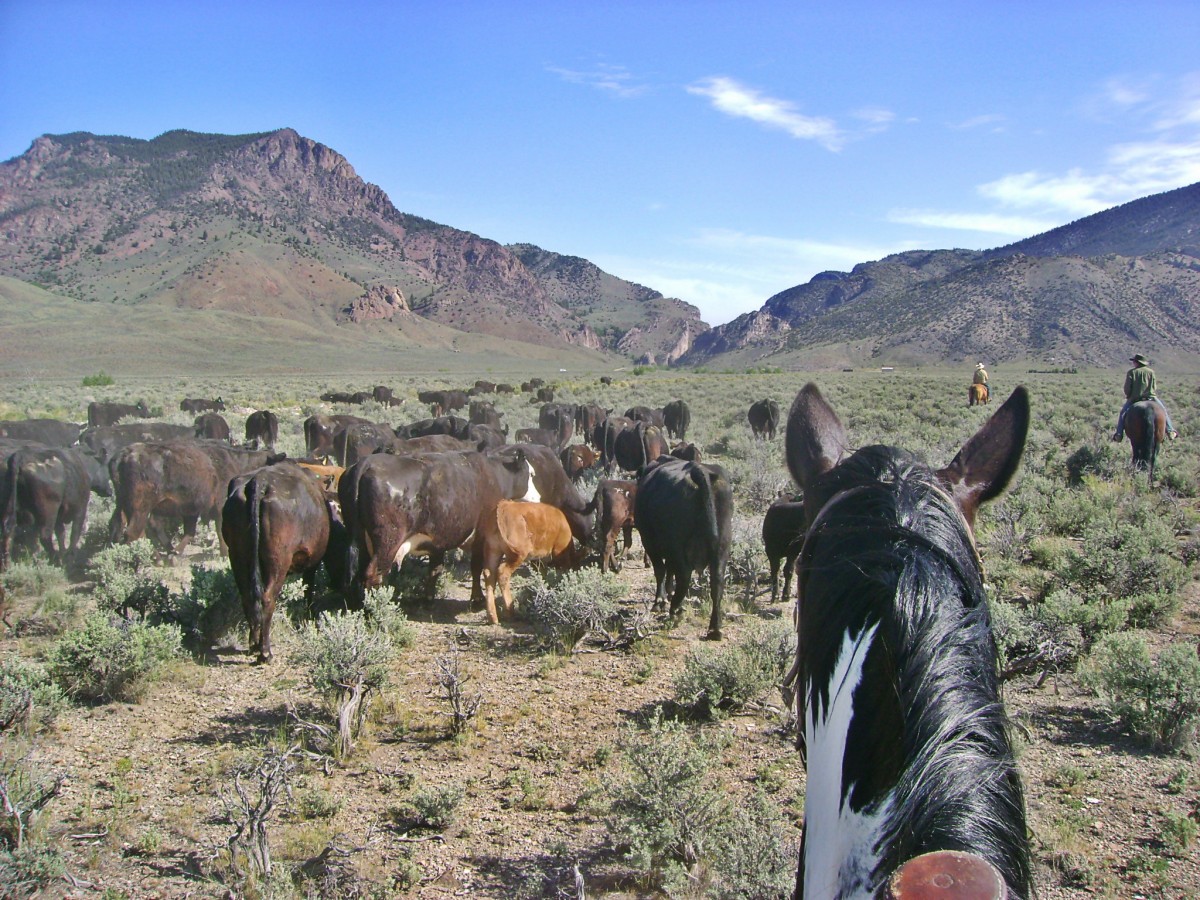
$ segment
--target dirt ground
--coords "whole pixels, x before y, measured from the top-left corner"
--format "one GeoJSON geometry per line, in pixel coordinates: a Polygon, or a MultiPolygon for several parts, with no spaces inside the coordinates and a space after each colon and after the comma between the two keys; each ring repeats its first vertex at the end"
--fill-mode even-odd
{"type": "MultiPolygon", "coordinates": [[[[605,784],[618,776],[620,731],[672,698],[674,678],[708,622],[697,609],[680,626],[620,650],[587,642],[573,655],[553,655],[539,649],[523,624],[492,626],[468,606],[466,582],[457,583],[447,598],[409,609],[417,641],[401,652],[363,741],[343,764],[305,763],[293,779],[292,798],[269,819],[268,832],[274,859],[292,867],[336,846],[331,862],[383,895],[414,897],[574,897],[577,870],[589,896],[637,897],[658,895],[624,861],[608,834],[599,802],[605,784]],[[434,679],[435,659],[454,653],[483,699],[476,727],[451,737],[447,703],[434,679]],[[441,831],[413,827],[404,802],[417,789],[455,786],[463,790],[454,820],[441,831]]],[[[329,721],[290,656],[298,637],[279,614],[274,663],[259,668],[237,647],[223,647],[201,662],[180,664],[139,702],[70,708],[39,742],[40,763],[70,776],[42,822],[67,859],[71,878],[46,896],[86,897],[245,897],[231,882],[224,848],[233,831],[220,796],[232,787],[235,768],[288,734],[291,705],[302,718],[329,721]]],[[[1200,865],[1194,847],[1181,858],[1164,853],[1162,825],[1166,811],[1195,816],[1200,780],[1195,761],[1147,751],[1117,732],[1071,676],[1010,681],[1006,698],[1016,727],[1037,859],[1038,893],[1043,900],[1094,897],[1192,898],[1200,895],[1200,865]]],[[[724,730],[731,738],[722,773],[735,792],[766,785],[791,821],[787,840],[798,840],[805,775],[777,692],[756,709],[702,727],[724,730]]],[[[788,606],[767,606],[766,584],[749,614],[733,604],[726,636],[733,640],[754,616],[791,616],[788,606]]],[[[623,572],[629,606],[646,606],[653,595],[649,572],[632,559],[623,572]]],[[[1200,593],[1193,582],[1175,637],[1200,636],[1200,593]]],[[[0,652],[21,650],[23,639],[10,633],[0,643],[0,652]]]]}

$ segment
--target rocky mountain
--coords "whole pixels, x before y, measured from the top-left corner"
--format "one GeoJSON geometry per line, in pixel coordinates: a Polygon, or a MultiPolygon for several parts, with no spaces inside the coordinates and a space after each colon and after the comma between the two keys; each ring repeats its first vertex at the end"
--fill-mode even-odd
{"type": "Polygon", "coordinates": [[[84,133],[40,136],[25,154],[0,165],[0,273],[79,301],[115,304],[114,315],[128,316],[150,307],[217,311],[263,319],[284,319],[319,328],[398,330],[420,318],[463,332],[552,347],[578,347],[670,362],[688,349],[694,336],[707,330],[695,308],[598,270],[593,264],[524,245],[510,248],[477,235],[398,211],[381,188],[363,181],[342,155],[287,128],[277,131],[235,136],[172,131],[149,141],[84,133]]]}
{"type": "Polygon", "coordinates": [[[987,251],[944,250],[904,252],[855,266],[850,272],[826,272],[768,299],[762,308],[700,336],[683,362],[723,365],[849,365],[868,362],[963,361],[981,357],[990,363],[1029,358],[1061,365],[1108,365],[1123,362],[1136,347],[1162,359],[1194,359],[1200,352],[1200,183],[1121,205],[1005,247],[987,251]]]}

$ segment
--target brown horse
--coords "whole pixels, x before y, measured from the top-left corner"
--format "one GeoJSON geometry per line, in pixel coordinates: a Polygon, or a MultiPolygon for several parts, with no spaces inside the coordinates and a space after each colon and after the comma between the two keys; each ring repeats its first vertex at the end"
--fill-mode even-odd
{"type": "Polygon", "coordinates": [[[989,403],[990,401],[990,392],[987,384],[971,384],[968,390],[968,405],[972,406],[989,403]]]}
{"type": "Polygon", "coordinates": [[[1153,481],[1157,455],[1166,435],[1166,411],[1158,402],[1151,400],[1144,400],[1135,403],[1130,407],[1124,422],[1124,431],[1130,442],[1132,451],[1132,464],[1135,468],[1148,470],[1149,480],[1153,481]]]}

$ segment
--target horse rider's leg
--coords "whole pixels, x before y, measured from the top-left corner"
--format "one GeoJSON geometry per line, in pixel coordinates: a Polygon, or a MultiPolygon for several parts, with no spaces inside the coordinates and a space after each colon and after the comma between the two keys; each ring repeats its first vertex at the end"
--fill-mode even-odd
{"type": "Polygon", "coordinates": [[[1124,433],[1124,424],[1127,413],[1133,402],[1127,400],[1124,404],[1118,418],[1117,428],[1112,437],[1113,442],[1118,442],[1122,440],[1124,433]]]}
{"type": "Polygon", "coordinates": [[[1168,410],[1163,402],[1156,398],[1155,402],[1163,409],[1166,422],[1166,432],[1169,439],[1174,441],[1178,436],[1178,432],[1174,427],[1168,410]]]}

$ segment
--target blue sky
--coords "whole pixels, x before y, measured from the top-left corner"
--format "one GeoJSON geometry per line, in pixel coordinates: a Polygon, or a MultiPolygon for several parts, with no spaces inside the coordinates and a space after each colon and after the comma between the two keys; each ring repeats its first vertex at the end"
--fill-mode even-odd
{"type": "Polygon", "coordinates": [[[608,271],[696,304],[712,325],[727,321],[825,269],[843,269],[902,249],[999,246],[1133,198],[1200,181],[1200,2],[931,3],[685,2],[273,2],[0,0],[0,160],[19,155],[40,134],[82,131],[150,138],[173,128],[240,134],[287,126],[344,154],[362,178],[382,186],[398,208],[505,243],[525,242],[590,259],[608,271]]]}

